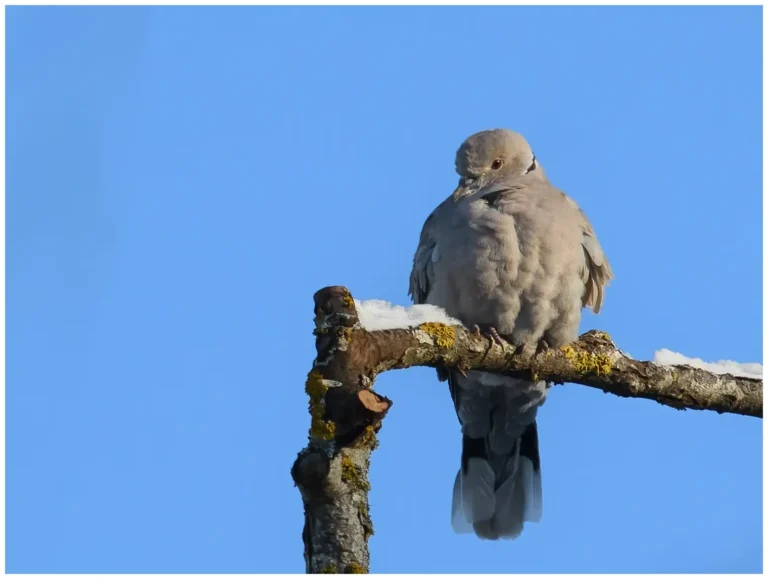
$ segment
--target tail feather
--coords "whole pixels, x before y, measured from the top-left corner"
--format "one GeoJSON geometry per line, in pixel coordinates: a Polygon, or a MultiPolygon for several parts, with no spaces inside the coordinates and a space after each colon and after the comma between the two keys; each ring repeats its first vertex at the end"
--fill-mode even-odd
{"type": "Polygon", "coordinates": [[[540,522],[542,515],[543,508],[542,497],[542,482],[540,470],[535,470],[532,461],[525,457],[521,457],[520,464],[520,477],[522,486],[525,490],[525,501],[524,520],[530,522],[540,522]]]}
{"type": "Polygon", "coordinates": [[[465,514],[463,506],[462,489],[462,473],[460,469],[457,473],[454,484],[452,504],[452,513],[451,522],[454,532],[458,534],[467,534],[473,532],[473,527],[465,514]]]}
{"type": "Polygon", "coordinates": [[[462,472],[462,501],[464,513],[469,521],[487,520],[493,518],[496,508],[496,475],[490,464],[482,458],[469,458],[467,472],[462,472]]]}
{"type": "Polygon", "coordinates": [[[491,538],[517,538],[522,532],[524,525],[524,515],[526,503],[525,490],[519,475],[519,469],[503,483],[497,491],[497,508],[490,522],[496,536],[491,538]]]}
{"type": "Polygon", "coordinates": [[[474,532],[479,537],[492,540],[501,538],[512,539],[519,536],[526,522],[539,522],[542,511],[542,488],[536,423],[533,422],[516,441],[511,451],[505,456],[496,456],[491,453],[486,440],[472,439],[465,435],[461,469],[458,473],[454,485],[452,515],[452,525],[455,532],[460,533],[474,532]]]}

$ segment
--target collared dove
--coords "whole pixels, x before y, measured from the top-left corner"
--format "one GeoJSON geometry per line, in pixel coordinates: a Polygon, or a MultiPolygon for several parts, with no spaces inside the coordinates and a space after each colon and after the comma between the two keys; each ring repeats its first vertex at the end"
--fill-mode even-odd
{"type": "MultiPolygon", "coordinates": [[[[575,202],[551,184],[524,137],[507,129],[494,129],[471,135],[457,151],[455,165],[460,178],[458,188],[430,214],[423,227],[410,278],[409,293],[415,303],[437,305],[466,325],[489,336],[496,342],[506,340],[518,349],[560,347],[577,339],[582,306],[600,312],[606,287],[613,274],[590,223],[575,202]]],[[[525,521],[539,522],[542,512],[542,487],[536,416],[546,397],[547,384],[479,371],[462,373],[439,369],[439,380],[447,380],[463,434],[461,465],[453,485],[452,526],[456,532],[472,532],[484,539],[515,538],[521,534],[525,521]]]]}

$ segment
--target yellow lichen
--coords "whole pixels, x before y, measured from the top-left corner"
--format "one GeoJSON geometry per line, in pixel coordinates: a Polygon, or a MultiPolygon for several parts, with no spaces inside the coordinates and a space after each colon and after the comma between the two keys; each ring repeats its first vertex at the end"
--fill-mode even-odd
{"type": "Polygon", "coordinates": [[[370,517],[367,505],[363,502],[358,504],[358,514],[361,520],[361,521],[368,522],[370,521],[370,517]]]}
{"type": "Polygon", "coordinates": [[[344,306],[349,309],[353,309],[355,306],[354,300],[349,293],[345,293],[345,294],[342,299],[344,306]]]}
{"type": "Polygon", "coordinates": [[[354,489],[359,490],[366,491],[370,490],[370,486],[369,482],[365,480],[362,474],[358,468],[348,456],[344,453],[341,460],[341,480],[354,489]]]}
{"type": "Polygon", "coordinates": [[[361,502],[358,506],[358,515],[362,525],[364,538],[367,542],[374,533],[373,525],[370,516],[367,504],[366,502],[361,502]]]}
{"type": "Polygon", "coordinates": [[[432,337],[438,347],[443,348],[449,348],[453,346],[455,342],[456,334],[454,327],[435,322],[427,322],[417,326],[423,331],[431,337],[432,337]]]}
{"type": "Polygon", "coordinates": [[[338,568],[336,564],[335,563],[331,563],[319,571],[322,574],[337,574],[338,572],[338,568]]]}
{"type": "Polygon", "coordinates": [[[612,340],[610,336],[607,332],[602,331],[598,331],[594,334],[596,338],[603,339],[610,341],[612,340]]]}
{"type": "Polygon", "coordinates": [[[335,423],[332,421],[328,421],[324,420],[325,409],[323,404],[317,404],[310,407],[311,421],[310,432],[310,436],[324,440],[332,440],[335,436],[335,423]]]}
{"type": "Polygon", "coordinates": [[[309,395],[311,404],[312,403],[320,402],[328,389],[323,380],[322,374],[316,370],[313,370],[309,372],[305,387],[305,392],[309,395]]]}
{"type": "Polygon", "coordinates": [[[607,355],[588,352],[581,350],[575,350],[571,345],[561,347],[566,357],[572,364],[575,370],[582,374],[593,373],[598,375],[603,374],[608,374],[612,368],[611,360],[607,355]]]}
{"type": "Polygon", "coordinates": [[[344,572],[348,574],[366,574],[365,568],[361,565],[355,562],[353,562],[346,566],[344,572]]]}
{"type": "Polygon", "coordinates": [[[311,417],[310,436],[325,440],[330,440],[334,438],[335,434],[335,424],[331,421],[324,420],[325,411],[324,396],[328,389],[320,372],[313,370],[309,373],[305,386],[305,390],[309,397],[309,409],[311,417]]]}
{"type": "Polygon", "coordinates": [[[376,436],[376,432],[373,426],[368,425],[357,439],[354,444],[355,447],[360,448],[369,448],[374,451],[378,446],[378,441],[376,436]]]}

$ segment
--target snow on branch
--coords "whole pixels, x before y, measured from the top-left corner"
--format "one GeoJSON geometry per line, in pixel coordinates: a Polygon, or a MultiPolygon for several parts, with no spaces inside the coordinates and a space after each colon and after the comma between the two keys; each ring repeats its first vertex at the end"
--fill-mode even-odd
{"type": "Polygon", "coordinates": [[[656,364],[665,366],[684,365],[702,369],[715,374],[729,374],[734,376],[753,378],[762,380],[763,374],[763,369],[762,364],[756,363],[741,363],[728,360],[722,360],[715,362],[706,362],[698,358],[690,358],[678,353],[665,349],[656,351],[653,362],[656,364]]]}
{"type": "Polygon", "coordinates": [[[460,321],[451,317],[442,309],[436,306],[424,304],[407,306],[394,305],[384,300],[371,299],[364,301],[354,300],[361,327],[369,331],[396,329],[401,329],[418,326],[423,323],[432,322],[450,325],[461,325],[460,321]]]}
{"type": "Polygon", "coordinates": [[[657,352],[653,362],[635,360],[618,349],[606,332],[591,330],[567,346],[537,353],[530,348],[516,353],[510,344],[500,345],[480,334],[473,333],[435,306],[394,306],[380,300],[356,301],[345,287],[335,286],[322,289],[315,294],[316,357],[306,383],[311,421],[308,446],[300,452],[291,472],[301,493],[305,508],[304,547],[308,573],[366,573],[369,569],[368,538],[374,533],[368,504],[368,471],[371,452],[377,445],[376,435],[393,401],[371,390],[377,375],[388,370],[424,366],[461,371],[480,370],[509,374],[557,383],[576,383],[624,397],[646,398],[677,409],[695,409],[762,417],[762,365],[722,361],[710,364],[665,350],[657,352]]]}

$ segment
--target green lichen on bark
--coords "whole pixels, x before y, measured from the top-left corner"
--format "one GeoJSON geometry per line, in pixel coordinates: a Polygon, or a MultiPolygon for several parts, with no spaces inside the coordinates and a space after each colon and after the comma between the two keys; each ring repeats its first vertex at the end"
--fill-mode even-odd
{"type": "Polygon", "coordinates": [[[364,475],[361,471],[347,455],[343,453],[341,461],[341,480],[347,484],[352,488],[356,490],[366,491],[370,490],[370,483],[366,480],[364,475]]]}
{"type": "Polygon", "coordinates": [[[351,339],[353,332],[352,328],[348,327],[344,327],[339,329],[339,336],[348,343],[352,340],[351,339]]]}
{"type": "Polygon", "coordinates": [[[324,420],[325,408],[324,397],[328,389],[320,372],[312,370],[308,375],[305,387],[305,391],[309,397],[309,409],[311,417],[310,436],[325,440],[330,440],[334,438],[335,434],[335,424],[331,421],[324,420]]]}
{"type": "Polygon", "coordinates": [[[310,436],[324,440],[332,440],[335,436],[335,422],[323,420],[325,411],[323,405],[319,404],[310,409],[311,417],[310,436]]]}
{"type": "Polygon", "coordinates": [[[315,370],[309,372],[305,386],[305,391],[310,398],[310,403],[314,403],[321,402],[328,389],[323,380],[322,374],[315,370]]]}
{"type": "Polygon", "coordinates": [[[358,504],[358,517],[360,520],[363,530],[364,539],[368,541],[371,536],[374,535],[374,529],[367,502],[362,502],[358,504]]]}
{"type": "Polygon", "coordinates": [[[375,451],[379,444],[374,427],[370,425],[367,425],[360,436],[356,440],[353,446],[357,448],[368,448],[375,451]]]}

